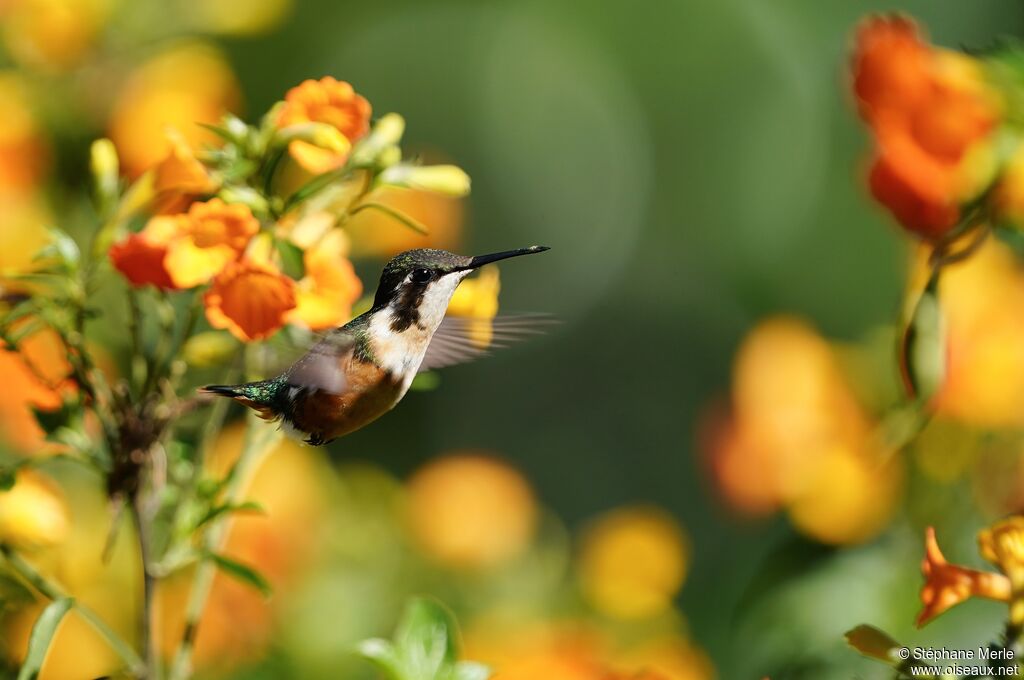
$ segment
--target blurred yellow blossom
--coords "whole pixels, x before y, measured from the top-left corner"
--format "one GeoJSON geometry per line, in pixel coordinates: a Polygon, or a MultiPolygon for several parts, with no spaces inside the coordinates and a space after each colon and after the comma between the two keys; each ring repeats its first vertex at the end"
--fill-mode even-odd
{"type": "Polygon", "coordinates": [[[902,464],[897,458],[885,464],[875,424],[858,402],[830,344],[804,322],[789,318],[773,318],[759,324],[744,341],[735,360],[731,417],[717,417],[709,428],[706,445],[710,449],[712,469],[725,496],[735,508],[762,513],[781,506],[788,508],[795,526],[820,541],[836,544],[860,543],[884,529],[897,506],[902,487],[902,464]]]}
{"type": "Polygon", "coordinates": [[[1015,595],[1011,602],[1010,621],[1017,625],[1024,624],[1024,602],[1018,594],[1024,592],[1024,517],[1017,515],[998,522],[980,532],[978,538],[980,554],[987,560],[996,566],[1009,578],[1012,589],[1015,595]]]}
{"type": "Polygon", "coordinates": [[[19,470],[14,485],[10,490],[0,492],[0,543],[23,549],[39,548],[59,543],[67,536],[70,520],[68,510],[59,487],[52,481],[38,473],[28,470],[19,470]]]}
{"type": "Polygon", "coordinates": [[[110,122],[110,135],[117,147],[125,170],[131,176],[136,176],[163,160],[173,148],[165,133],[169,129],[177,130],[184,142],[194,149],[203,141],[211,141],[215,138],[196,123],[217,123],[225,112],[236,110],[240,104],[240,95],[237,81],[223,54],[216,47],[200,42],[185,42],[162,51],[144,62],[132,72],[114,101],[110,122]]]}
{"type": "Polygon", "coordinates": [[[372,191],[365,200],[382,204],[408,215],[427,228],[428,234],[420,234],[385,213],[375,210],[361,210],[345,223],[345,228],[351,236],[354,256],[389,257],[405,250],[417,248],[434,248],[457,251],[461,242],[464,213],[462,202],[458,199],[436,193],[393,187],[382,187],[372,191]]]}
{"type": "Polygon", "coordinates": [[[972,597],[979,597],[1001,601],[1009,601],[1011,594],[1011,584],[1008,578],[1000,574],[980,571],[948,563],[941,551],[936,540],[935,530],[931,527],[926,530],[926,553],[921,567],[926,580],[920,594],[923,607],[917,618],[917,626],[922,626],[952,607],[972,597]]]}
{"type": "Polygon", "coordinates": [[[669,609],[675,596],[681,588],[688,569],[690,557],[689,541],[680,525],[668,513],[652,507],[627,507],[614,510],[600,517],[589,526],[582,536],[579,559],[579,572],[584,594],[589,602],[602,613],[616,618],[631,619],[652,617],[669,609]]]}
{"type": "Polygon", "coordinates": [[[280,25],[292,10],[294,0],[186,0],[183,12],[185,16],[189,17],[198,30],[234,35],[255,35],[265,33],[280,25]]]}
{"type": "MultiPolygon", "coordinates": [[[[0,187],[0,205],[4,206],[0,213],[0,281],[3,277],[26,272],[32,265],[35,254],[48,243],[49,237],[46,227],[50,225],[52,217],[46,205],[40,197],[32,193],[0,187]]],[[[4,155],[0,152],[0,167],[5,161],[4,155]]],[[[0,98],[0,108],[4,101],[0,98]]]]}
{"type": "Polygon", "coordinates": [[[485,348],[489,346],[493,337],[493,326],[491,322],[498,310],[498,296],[500,292],[500,278],[498,268],[492,264],[482,268],[475,277],[464,280],[456,290],[449,303],[446,314],[456,317],[462,317],[471,320],[468,330],[470,339],[477,347],[485,348]]]}
{"type": "MultiPolygon", "coordinates": [[[[1024,326],[1024,316],[1017,311],[1024,306],[1024,275],[1014,254],[995,239],[990,239],[969,259],[944,271],[940,284],[940,298],[948,329],[948,359],[947,378],[937,400],[938,412],[980,427],[1015,427],[1024,424],[1024,326]]],[[[920,253],[922,268],[925,255],[920,253]]]]}
{"type": "Polygon", "coordinates": [[[408,483],[408,521],[413,536],[428,555],[447,565],[470,568],[495,566],[519,554],[531,540],[536,526],[538,511],[532,490],[527,482],[517,471],[495,458],[473,453],[459,453],[432,461],[415,473],[408,483]]]}
{"type": "Polygon", "coordinates": [[[4,42],[11,56],[23,65],[40,68],[58,70],[66,69],[79,63],[94,46],[112,8],[113,0],[14,0],[6,10],[2,25],[4,42]]]}
{"type": "Polygon", "coordinates": [[[0,128],[0,191],[14,189],[25,190],[37,184],[49,165],[50,148],[33,114],[25,82],[21,76],[12,71],[0,71],[0,120],[5,121],[0,128]]]}

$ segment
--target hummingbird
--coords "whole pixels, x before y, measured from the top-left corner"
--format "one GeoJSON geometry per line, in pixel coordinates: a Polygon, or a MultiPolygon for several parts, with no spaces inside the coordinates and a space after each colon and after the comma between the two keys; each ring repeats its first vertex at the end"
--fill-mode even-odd
{"type": "MultiPolygon", "coordinates": [[[[463,256],[437,249],[415,249],[398,254],[385,265],[370,310],[326,334],[299,359],[279,375],[265,380],[235,385],[212,385],[201,388],[201,392],[230,398],[256,411],[263,420],[278,421],[287,433],[317,447],[361,428],[388,412],[405,396],[417,372],[470,361],[486,352],[470,338],[471,320],[444,316],[449,303],[460,282],[478,267],[501,260],[546,251],[548,246],[530,247],[476,256],[463,256]]],[[[530,317],[497,317],[493,321],[494,340],[511,340],[531,331],[530,317]]]]}

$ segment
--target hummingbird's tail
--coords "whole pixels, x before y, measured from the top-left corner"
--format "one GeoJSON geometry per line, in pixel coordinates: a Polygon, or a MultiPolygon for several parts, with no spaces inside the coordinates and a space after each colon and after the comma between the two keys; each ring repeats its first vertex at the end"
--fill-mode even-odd
{"type": "Polygon", "coordinates": [[[228,397],[247,407],[252,408],[264,420],[273,421],[281,415],[273,408],[273,398],[275,394],[275,381],[261,381],[236,385],[211,385],[200,388],[199,393],[228,397]]]}

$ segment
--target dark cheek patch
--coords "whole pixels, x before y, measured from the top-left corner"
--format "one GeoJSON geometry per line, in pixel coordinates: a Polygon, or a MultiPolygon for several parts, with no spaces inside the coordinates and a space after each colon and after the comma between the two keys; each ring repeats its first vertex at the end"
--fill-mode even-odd
{"type": "Polygon", "coordinates": [[[395,332],[402,332],[408,329],[413,323],[418,323],[420,318],[419,307],[423,299],[427,284],[409,283],[403,287],[394,306],[394,317],[390,326],[391,330],[395,332]]]}

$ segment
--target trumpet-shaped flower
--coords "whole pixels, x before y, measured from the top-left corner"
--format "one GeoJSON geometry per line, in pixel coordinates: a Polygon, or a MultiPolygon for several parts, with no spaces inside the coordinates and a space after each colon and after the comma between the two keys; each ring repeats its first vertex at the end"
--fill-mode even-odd
{"type": "Polygon", "coordinates": [[[201,195],[213,193],[218,187],[218,182],[212,177],[204,164],[197,159],[192,149],[179,132],[168,133],[170,148],[166,156],[154,167],[154,189],[161,195],[201,195]]]}
{"type": "Polygon", "coordinates": [[[925,577],[925,582],[920,594],[923,607],[917,618],[917,626],[922,626],[954,606],[972,597],[979,597],[1001,601],[1009,601],[1012,591],[1010,580],[1003,575],[990,572],[985,572],[948,563],[937,543],[934,528],[928,527],[926,531],[925,545],[926,553],[922,565],[922,572],[925,577]]]}
{"type": "MultiPolygon", "coordinates": [[[[334,127],[351,144],[364,136],[369,129],[371,106],[365,98],[355,92],[351,84],[328,76],[318,80],[307,80],[287,92],[277,123],[279,128],[312,122],[325,124],[334,127]]],[[[346,159],[348,150],[341,151],[321,146],[309,141],[295,140],[289,143],[289,152],[298,164],[310,173],[318,174],[339,167],[346,159]]]]}
{"type": "Polygon", "coordinates": [[[285,324],[288,313],[296,307],[295,282],[271,264],[247,258],[230,263],[215,279],[204,297],[207,319],[213,328],[227,329],[237,338],[245,342],[263,339],[270,336],[285,324]]]}
{"type": "Polygon", "coordinates": [[[298,322],[314,330],[339,326],[351,318],[351,307],[362,293],[362,284],[347,256],[348,244],[345,232],[335,228],[304,252],[305,277],[296,284],[296,307],[288,315],[289,322],[298,322]]]}
{"type": "Polygon", "coordinates": [[[175,282],[167,268],[165,262],[170,244],[180,235],[179,218],[170,216],[157,216],[150,219],[142,231],[130,235],[110,248],[109,256],[114,267],[134,286],[152,285],[160,289],[171,290],[181,288],[175,282]]]}
{"type": "Polygon", "coordinates": [[[259,230],[259,223],[247,206],[240,204],[227,204],[217,198],[206,202],[192,204],[187,214],[179,219],[179,236],[169,245],[165,262],[166,267],[177,288],[188,288],[208,282],[229,263],[239,258],[252,238],[259,230]]]}

